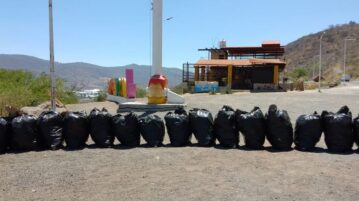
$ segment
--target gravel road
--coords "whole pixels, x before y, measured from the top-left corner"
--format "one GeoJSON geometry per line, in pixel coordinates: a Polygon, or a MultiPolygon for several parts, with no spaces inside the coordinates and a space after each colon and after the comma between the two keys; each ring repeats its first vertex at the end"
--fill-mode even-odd
{"type": "MultiPolygon", "coordinates": [[[[266,200],[359,200],[359,152],[348,154],[330,154],[325,151],[325,146],[323,140],[319,143],[319,149],[313,153],[295,151],[285,152],[274,152],[269,149],[261,151],[247,151],[240,149],[200,148],[196,147],[174,148],[167,147],[159,148],[143,148],[125,149],[118,147],[111,149],[95,149],[91,147],[78,151],[47,151],[0,155],[0,200],[27,200],[84,200],[88,201],[109,200],[165,200],[172,201],[204,200],[251,200],[255,201],[266,200]]],[[[186,95],[188,109],[196,107],[209,109],[214,114],[225,104],[244,110],[250,110],[255,106],[259,106],[265,113],[271,103],[276,103],[280,109],[287,109],[292,122],[301,114],[324,110],[335,111],[343,105],[348,105],[356,116],[359,112],[359,89],[354,86],[348,86],[341,88],[324,90],[321,94],[314,91],[278,93],[253,93],[243,92],[230,95],[186,95]]],[[[117,106],[111,102],[78,104],[66,106],[71,110],[84,110],[88,112],[94,107],[107,107],[112,113],[116,112],[117,106]]],[[[165,114],[159,113],[160,117],[165,114]]]]}

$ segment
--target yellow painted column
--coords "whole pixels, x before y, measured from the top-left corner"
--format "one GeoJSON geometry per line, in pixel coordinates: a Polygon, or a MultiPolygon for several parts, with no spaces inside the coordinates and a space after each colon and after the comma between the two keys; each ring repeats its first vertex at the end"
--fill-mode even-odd
{"type": "Polygon", "coordinates": [[[279,82],[279,66],[277,65],[275,65],[273,71],[273,82],[274,84],[278,84],[279,82]]]}
{"type": "Polygon", "coordinates": [[[234,66],[230,65],[228,67],[227,83],[227,92],[230,93],[231,93],[232,83],[232,81],[233,67],[234,66]]]}

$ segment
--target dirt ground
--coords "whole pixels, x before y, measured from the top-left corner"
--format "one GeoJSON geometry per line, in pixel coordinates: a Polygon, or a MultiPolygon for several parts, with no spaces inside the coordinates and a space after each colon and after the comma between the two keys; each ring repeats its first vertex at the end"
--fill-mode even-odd
{"type": "MultiPolygon", "coordinates": [[[[145,148],[123,149],[119,147],[112,149],[95,149],[90,147],[79,151],[47,151],[0,155],[0,199],[5,201],[12,200],[87,200],[167,200],[172,201],[204,200],[250,200],[256,201],[265,200],[359,200],[359,153],[355,152],[343,155],[326,153],[323,139],[318,146],[323,149],[311,153],[295,151],[285,152],[273,152],[269,149],[261,151],[247,151],[239,149],[201,148],[196,147],[174,148],[167,147],[159,148],[145,148]]],[[[243,92],[230,95],[186,95],[188,109],[195,107],[206,108],[215,113],[225,104],[244,110],[250,110],[255,106],[259,106],[265,113],[271,103],[276,103],[279,108],[287,110],[293,123],[299,115],[323,110],[336,111],[343,105],[348,105],[355,116],[359,113],[359,88],[356,84],[348,86],[325,90],[321,94],[315,91],[278,93],[253,93],[243,92]]],[[[94,107],[105,107],[115,114],[117,107],[114,103],[106,102],[71,105],[67,107],[72,110],[84,110],[88,112],[94,107]]],[[[159,113],[162,117],[165,113],[159,113]]]]}

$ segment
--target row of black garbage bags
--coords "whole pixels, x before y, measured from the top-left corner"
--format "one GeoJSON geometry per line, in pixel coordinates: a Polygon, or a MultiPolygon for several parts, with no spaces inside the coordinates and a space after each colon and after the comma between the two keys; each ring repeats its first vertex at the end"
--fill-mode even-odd
{"type": "Polygon", "coordinates": [[[344,152],[352,150],[355,141],[359,144],[359,116],[353,120],[349,108],[345,105],[336,113],[323,111],[321,115],[316,113],[308,115],[302,115],[297,119],[294,132],[287,110],[278,110],[276,105],[271,105],[266,115],[257,106],[250,112],[235,110],[228,106],[223,106],[214,119],[211,113],[204,109],[191,109],[188,114],[183,108],[165,114],[165,122],[157,115],[149,113],[145,113],[139,116],[134,113],[112,115],[105,109],[93,109],[88,117],[84,112],[69,112],[62,114],[50,111],[42,113],[38,118],[28,115],[23,115],[12,119],[0,118],[0,152],[6,152],[6,150],[21,151],[45,149],[57,150],[63,147],[64,140],[68,149],[75,149],[84,148],[90,135],[97,147],[107,148],[113,145],[115,137],[125,146],[134,147],[139,146],[141,135],[150,147],[162,146],[165,134],[165,123],[169,137],[172,146],[185,146],[190,144],[192,133],[200,146],[209,147],[215,145],[216,138],[221,146],[232,148],[238,147],[239,141],[239,133],[243,134],[245,146],[249,149],[262,149],[266,138],[275,150],[290,150],[294,141],[297,149],[309,151],[315,148],[320,139],[323,132],[328,150],[332,152],[344,152]]]}

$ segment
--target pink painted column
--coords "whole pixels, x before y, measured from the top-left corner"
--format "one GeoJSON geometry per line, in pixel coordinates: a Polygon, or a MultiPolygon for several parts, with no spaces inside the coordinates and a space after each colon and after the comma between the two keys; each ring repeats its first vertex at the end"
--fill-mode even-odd
{"type": "Polygon", "coordinates": [[[136,98],[136,84],[134,82],[134,73],[133,69],[126,69],[125,74],[126,74],[127,94],[127,98],[136,98]]]}

